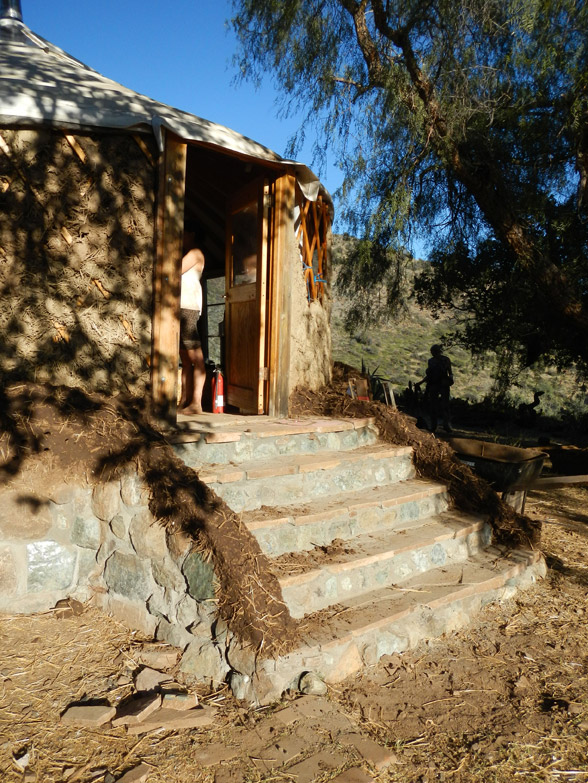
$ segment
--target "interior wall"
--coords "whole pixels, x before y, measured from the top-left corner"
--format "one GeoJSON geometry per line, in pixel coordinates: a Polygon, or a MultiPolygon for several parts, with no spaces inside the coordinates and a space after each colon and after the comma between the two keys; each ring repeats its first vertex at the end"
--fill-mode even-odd
{"type": "Polygon", "coordinates": [[[17,130],[0,128],[0,368],[6,381],[32,381],[79,387],[92,392],[145,394],[148,387],[151,340],[152,279],[154,258],[154,218],[157,151],[152,137],[142,137],[142,146],[129,134],[77,134],[68,138],[57,129],[17,130]]]}

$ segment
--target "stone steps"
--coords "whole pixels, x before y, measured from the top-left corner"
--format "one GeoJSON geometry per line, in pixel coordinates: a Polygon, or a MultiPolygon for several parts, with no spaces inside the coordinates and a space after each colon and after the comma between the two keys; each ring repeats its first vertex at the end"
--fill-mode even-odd
{"type": "Polygon", "coordinates": [[[436,638],[465,626],[488,603],[510,599],[519,590],[529,586],[545,575],[545,563],[540,553],[516,550],[507,553],[494,547],[470,555],[468,561],[435,568],[404,581],[402,586],[390,585],[339,603],[308,618],[302,646],[276,660],[264,660],[257,669],[269,676],[279,692],[296,685],[293,673],[314,671],[328,683],[335,683],[378,661],[383,656],[406,651],[424,640],[436,638]]]}
{"type": "Polygon", "coordinates": [[[329,419],[287,419],[275,420],[267,419],[252,421],[252,417],[226,416],[222,415],[205,415],[196,421],[180,416],[182,428],[172,437],[174,451],[191,467],[198,467],[207,464],[235,464],[255,460],[266,460],[290,454],[312,454],[324,450],[345,451],[375,444],[378,440],[372,417],[345,420],[329,419]]]}
{"type": "Polygon", "coordinates": [[[263,551],[272,558],[288,552],[310,550],[317,546],[326,546],[336,539],[349,540],[360,534],[388,527],[401,527],[413,520],[418,520],[444,511],[447,507],[447,494],[444,486],[416,479],[409,479],[397,483],[355,491],[339,493],[336,497],[318,498],[311,503],[244,512],[242,516],[243,521],[257,539],[263,551]]]}
{"type": "Polygon", "coordinates": [[[298,649],[273,660],[258,660],[250,649],[242,649],[237,641],[226,653],[232,670],[230,681],[235,693],[256,703],[267,703],[298,683],[303,672],[314,671],[328,682],[336,682],[379,659],[383,655],[405,650],[422,641],[464,626],[484,604],[512,595],[518,587],[532,584],[545,570],[541,556],[528,552],[503,552],[490,546],[491,531],[483,516],[466,515],[450,509],[445,486],[416,478],[410,448],[375,442],[372,421],[263,421],[258,419],[237,436],[233,430],[203,433],[200,441],[177,443],[176,449],[187,449],[194,465],[204,453],[220,456],[198,467],[199,477],[235,510],[269,557],[291,615],[299,619],[303,641],[298,649]]]}
{"type": "Polygon", "coordinates": [[[299,618],[353,597],[357,597],[386,585],[397,585],[414,576],[454,562],[463,562],[489,544],[491,536],[491,529],[482,519],[445,514],[432,518],[428,518],[403,530],[390,530],[358,536],[337,552],[322,554],[322,564],[305,567],[302,558],[277,560],[276,565],[283,597],[293,617],[299,618]]]}
{"type": "Polygon", "coordinates": [[[376,444],[347,451],[324,450],[314,454],[298,454],[283,456],[268,460],[253,460],[234,465],[219,465],[199,470],[199,478],[207,484],[235,511],[244,511],[256,509],[262,506],[276,506],[285,503],[306,502],[316,498],[335,496],[342,492],[355,491],[393,483],[415,476],[411,458],[412,450],[408,447],[376,444]]]}

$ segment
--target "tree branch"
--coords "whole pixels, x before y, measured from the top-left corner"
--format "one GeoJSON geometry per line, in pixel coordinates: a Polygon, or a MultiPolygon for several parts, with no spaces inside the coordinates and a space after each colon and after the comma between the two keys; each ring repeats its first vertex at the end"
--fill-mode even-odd
{"type": "Polygon", "coordinates": [[[356,33],[356,37],[364,60],[366,64],[371,87],[384,87],[386,82],[386,76],[387,70],[382,61],[379,50],[375,42],[370,33],[367,23],[365,12],[368,0],[361,0],[358,2],[355,0],[339,0],[340,4],[352,17],[356,33]]]}

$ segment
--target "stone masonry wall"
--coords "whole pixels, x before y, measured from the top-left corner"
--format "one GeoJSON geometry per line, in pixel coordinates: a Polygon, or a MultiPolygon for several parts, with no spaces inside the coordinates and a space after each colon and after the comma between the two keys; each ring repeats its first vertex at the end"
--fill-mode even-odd
{"type": "Polygon", "coordinates": [[[168,535],[149,512],[147,490],[136,473],[129,473],[120,480],[91,487],[64,485],[53,490],[46,496],[14,489],[0,492],[0,612],[27,613],[49,610],[61,599],[68,597],[91,602],[114,616],[130,628],[183,649],[181,670],[186,678],[217,683],[223,681],[228,670],[224,651],[230,640],[224,623],[215,620],[214,573],[212,568],[193,548],[191,540],[182,534],[168,535]]]}

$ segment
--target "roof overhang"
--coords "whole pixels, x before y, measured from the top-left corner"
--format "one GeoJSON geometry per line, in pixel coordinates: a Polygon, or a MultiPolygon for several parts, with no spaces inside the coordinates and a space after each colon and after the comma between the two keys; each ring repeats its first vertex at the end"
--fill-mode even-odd
{"type": "Polygon", "coordinates": [[[304,164],[282,158],[270,149],[226,127],[156,101],[105,77],[38,36],[17,19],[2,19],[0,30],[0,122],[5,126],[49,126],[72,130],[102,129],[153,132],[161,150],[164,143],[164,130],[169,130],[183,140],[210,146],[247,158],[292,170],[306,198],[316,200],[319,194],[331,201],[330,196],[314,173],[304,164]]]}

